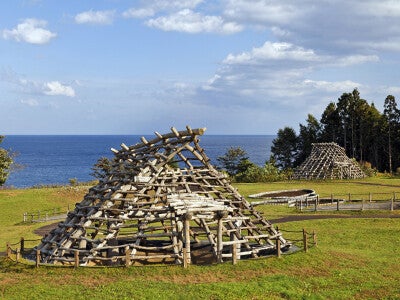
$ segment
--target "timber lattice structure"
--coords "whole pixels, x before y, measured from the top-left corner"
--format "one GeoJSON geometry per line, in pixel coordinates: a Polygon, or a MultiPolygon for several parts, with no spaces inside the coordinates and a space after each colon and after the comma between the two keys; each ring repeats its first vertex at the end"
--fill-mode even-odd
{"type": "Polygon", "coordinates": [[[332,142],[330,143],[313,143],[311,153],[307,159],[295,170],[293,177],[295,179],[304,179],[308,180],[317,179],[354,179],[367,177],[358,164],[347,156],[344,148],[332,142]]]}
{"type": "Polygon", "coordinates": [[[156,132],[156,137],[149,141],[142,137],[141,143],[131,146],[122,145],[120,150],[111,149],[115,155],[111,170],[97,185],[89,189],[83,200],[68,214],[67,218],[46,236],[37,247],[41,263],[55,264],[104,265],[121,265],[159,263],[185,264],[202,262],[201,257],[206,257],[206,263],[265,256],[280,250],[287,250],[291,245],[274,226],[249,204],[228,181],[225,175],[214,168],[200,146],[198,137],[204,133],[205,128],[195,129],[188,128],[182,132],[172,128],[170,133],[162,135],[156,132]]]}

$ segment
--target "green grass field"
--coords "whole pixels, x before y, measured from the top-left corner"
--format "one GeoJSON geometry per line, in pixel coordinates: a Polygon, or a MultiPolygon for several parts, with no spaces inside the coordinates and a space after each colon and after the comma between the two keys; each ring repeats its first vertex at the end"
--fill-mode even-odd
{"type": "MultiPolygon", "coordinates": [[[[302,215],[310,214],[315,215],[321,214],[346,215],[357,217],[342,219],[336,218],[301,221],[276,224],[284,231],[316,230],[318,238],[318,247],[313,247],[306,253],[301,251],[279,258],[273,257],[253,260],[239,261],[237,265],[232,265],[228,262],[223,264],[206,266],[191,266],[187,269],[177,266],[153,266],[122,268],[79,268],[45,267],[35,268],[0,258],[0,298],[9,299],[108,299],[112,298],[125,299],[326,299],[400,299],[400,218],[382,218],[386,216],[400,216],[399,211],[369,212],[301,212],[302,215]]],[[[31,211],[66,207],[80,201],[85,191],[65,187],[61,188],[14,190],[0,190],[0,251],[5,251],[6,242],[17,242],[23,236],[28,239],[39,238],[32,232],[47,223],[21,225],[22,215],[25,211],[31,211]]],[[[355,181],[285,182],[262,184],[235,184],[241,194],[245,196],[254,193],[284,189],[311,188],[321,195],[340,194],[389,193],[400,192],[400,179],[384,178],[382,177],[355,181]]],[[[267,219],[276,219],[283,216],[301,214],[294,209],[283,206],[258,206],[267,219]]],[[[288,232],[284,237],[294,240],[302,238],[300,234],[288,232]]]]}

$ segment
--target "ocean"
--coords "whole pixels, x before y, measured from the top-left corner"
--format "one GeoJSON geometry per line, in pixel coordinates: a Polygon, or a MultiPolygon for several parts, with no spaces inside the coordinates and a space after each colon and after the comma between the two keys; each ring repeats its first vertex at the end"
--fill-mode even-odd
{"type": "MultiPolygon", "coordinates": [[[[17,153],[16,162],[22,165],[22,169],[12,172],[5,185],[20,188],[42,185],[68,184],[70,179],[75,178],[79,181],[87,181],[95,179],[90,175],[92,167],[101,156],[112,158],[113,155],[109,148],[120,149],[120,144],[133,145],[140,141],[140,135],[69,135],[8,135],[0,146],[17,153]]],[[[214,165],[218,165],[217,158],[225,154],[229,147],[241,147],[247,154],[251,161],[261,166],[269,159],[272,141],[276,136],[268,135],[206,135],[200,137],[200,144],[214,165]]],[[[150,141],[154,135],[145,136],[150,141]]]]}

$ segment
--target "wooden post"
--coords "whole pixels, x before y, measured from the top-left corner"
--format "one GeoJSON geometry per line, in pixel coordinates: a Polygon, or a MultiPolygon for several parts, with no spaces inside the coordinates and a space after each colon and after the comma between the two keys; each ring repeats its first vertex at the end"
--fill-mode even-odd
{"type": "Polygon", "coordinates": [[[237,264],[237,246],[236,244],[232,244],[232,264],[235,265],[237,264]]]}
{"type": "Polygon", "coordinates": [[[333,194],[331,192],[331,203],[333,206],[333,194]]]}
{"type": "Polygon", "coordinates": [[[394,197],[392,197],[391,202],[390,210],[393,211],[394,209],[394,197]]]}
{"type": "Polygon", "coordinates": [[[127,249],[125,251],[125,267],[129,267],[131,263],[131,250],[128,246],[127,249]]]}
{"type": "Polygon", "coordinates": [[[11,258],[11,247],[9,242],[7,242],[6,245],[6,254],[7,258],[11,258]]]}
{"type": "Polygon", "coordinates": [[[189,213],[186,213],[184,217],[184,238],[185,246],[183,250],[185,253],[186,251],[186,263],[187,265],[191,264],[191,254],[190,235],[190,220],[192,219],[193,215],[189,213]]]}
{"type": "Polygon", "coordinates": [[[20,252],[23,253],[24,251],[24,247],[25,249],[24,244],[24,239],[25,238],[21,237],[20,242],[20,252]]]}
{"type": "Polygon", "coordinates": [[[349,203],[351,200],[351,192],[350,194],[349,192],[348,197],[349,203]]]}
{"type": "Polygon", "coordinates": [[[35,267],[38,268],[40,264],[40,250],[37,249],[36,252],[36,262],[35,267]]]}
{"type": "Polygon", "coordinates": [[[361,207],[361,211],[364,211],[364,199],[361,199],[362,203],[361,207]]]}
{"type": "Polygon", "coordinates": [[[308,250],[308,244],[307,237],[307,233],[305,229],[303,229],[303,243],[304,251],[307,252],[308,250]]]}
{"type": "Polygon", "coordinates": [[[221,263],[223,261],[222,258],[222,252],[223,246],[222,241],[223,243],[222,230],[222,217],[218,217],[218,221],[217,236],[217,259],[218,263],[221,263]]]}
{"type": "Polygon", "coordinates": [[[318,201],[318,195],[315,199],[315,206],[314,211],[317,211],[318,201]]]}
{"type": "Polygon", "coordinates": [[[339,197],[337,200],[337,211],[341,210],[339,208],[339,197]]]}
{"type": "Polygon", "coordinates": [[[281,256],[281,242],[278,236],[276,239],[276,245],[277,257],[280,258],[281,256]]]}
{"type": "Polygon", "coordinates": [[[313,238],[313,242],[316,247],[317,245],[317,236],[315,232],[315,231],[314,229],[312,234],[313,238]]]}
{"type": "Polygon", "coordinates": [[[188,267],[188,263],[187,254],[186,247],[184,247],[183,250],[183,268],[187,268],[188,267]]]}
{"type": "Polygon", "coordinates": [[[79,254],[78,250],[74,250],[74,267],[75,269],[79,267],[79,254]]]}
{"type": "Polygon", "coordinates": [[[372,202],[372,193],[370,191],[369,196],[369,202],[372,202]]]}
{"type": "MultiPolygon", "coordinates": [[[[231,247],[232,259],[232,263],[233,265],[237,264],[237,260],[238,246],[240,247],[240,244],[238,243],[232,243],[231,247]]],[[[237,239],[235,232],[231,232],[230,235],[230,241],[236,241],[237,239]]]]}

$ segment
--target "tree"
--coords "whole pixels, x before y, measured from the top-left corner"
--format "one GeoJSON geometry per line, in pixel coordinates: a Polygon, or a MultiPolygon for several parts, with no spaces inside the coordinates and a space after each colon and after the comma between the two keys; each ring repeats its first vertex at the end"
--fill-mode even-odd
{"type": "Polygon", "coordinates": [[[298,150],[298,138],[294,129],[290,127],[286,127],[278,130],[277,138],[273,140],[271,148],[272,158],[276,161],[276,165],[281,169],[285,170],[295,168],[295,162],[297,158],[298,150]]]}
{"type": "MultiPolygon", "coordinates": [[[[7,149],[0,148],[0,186],[4,185],[9,175],[10,170],[13,163],[13,154],[6,150],[7,149]]],[[[1,144],[4,138],[4,136],[0,136],[0,144],[1,144]]]]}
{"type": "Polygon", "coordinates": [[[224,170],[231,176],[235,176],[237,174],[241,171],[243,171],[244,166],[244,162],[249,160],[248,159],[247,154],[244,150],[239,147],[230,147],[224,155],[217,158],[217,160],[221,165],[224,170]]]}
{"type": "MultiPolygon", "coordinates": [[[[397,104],[394,96],[388,95],[385,100],[384,105],[384,115],[387,121],[388,131],[387,129],[388,143],[388,154],[389,170],[391,174],[393,170],[392,162],[393,160],[393,138],[398,139],[398,133],[400,118],[400,111],[397,107],[397,104]]],[[[397,157],[397,153],[395,153],[394,157],[397,157]]]]}
{"type": "Polygon", "coordinates": [[[98,160],[92,168],[93,173],[92,171],[91,175],[100,180],[105,178],[111,175],[112,164],[112,160],[106,157],[102,157],[98,159],[98,160]]]}
{"type": "Polygon", "coordinates": [[[321,117],[320,123],[321,125],[321,142],[332,142],[339,143],[341,134],[341,128],[339,125],[341,124],[341,120],[335,103],[331,102],[325,109],[321,117]]]}
{"type": "Polygon", "coordinates": [[[321,126],[317,119],[311,114],[308,113],[307,124],[305,125],[300,124],[300,131],[298,139],[298,148],[299,152],[296,161],[296,165],[299,165],[311,154],[312,144],[318,142],[320,138],[321,132],[321,126]]]}

